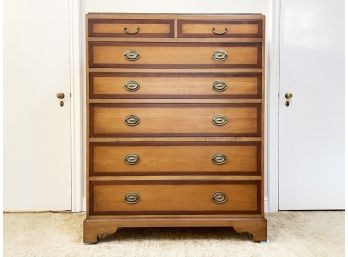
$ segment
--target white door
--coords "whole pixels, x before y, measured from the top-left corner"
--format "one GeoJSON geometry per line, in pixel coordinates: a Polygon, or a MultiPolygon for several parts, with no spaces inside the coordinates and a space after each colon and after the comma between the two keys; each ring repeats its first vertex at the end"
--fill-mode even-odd
{"type": "Polygon", "coordinates": [[[344,209],[344,0],[293,0],[289,1],[281,0],[280,49],[279,137],[279,210],[340,209],[344,209]],[[286,106],[285,93],[292,93],[293,97],[289,101],[289,107],[286,106]]]}
{"type": "Polygon", "coordinates": [[[71,210],[71,172],[70,149],[70,99],[69,64],[69,31],[68,0],[6,0],[4,6],[5,22],[4,35],[4,127],[4,211],[11,211],[71,210]],[[56,93],[65,93],[64,106],[60,107],[60,102],[56,97],[56,93]]]}

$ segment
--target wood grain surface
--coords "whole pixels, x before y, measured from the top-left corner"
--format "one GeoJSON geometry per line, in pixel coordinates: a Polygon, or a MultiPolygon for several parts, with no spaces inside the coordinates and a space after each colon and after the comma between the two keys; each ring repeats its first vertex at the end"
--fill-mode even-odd
{"type": "Polygon", "coordinates": [[[147,214],[184,213],[200,214],[209,213],[229,213],[233,214],[244,213],[254,214],[260,212],[258,201],[259,181],[239,181],[215,183],[213,182],[203,182],[197,183],[189,182],[185,183],[165,182],[152,183],[148,181],[145,183],[136,180],[129,184],[119,183],[117,181],[93,182],[91,185],[93,202],[92,209],[89,211],[94,214],[113,214],[117,213],[140,214],[149,213],[147,214]],[[227,197],[227,201],[220,204],[212,202],[212,195],[217,192],[223,192],[227,197]],[[136,193],[140,198],[139,202],[134,204],[127,203],[124,198],[127,193],[136,193]]]}
{"type": "Polygon", "coordinates": [[[200,175],[209,174],[216,175],[220,174],[229,175],[259,175],[261,168],[259,164],[261,153],[260,142],[212,142],[208,143],[202,142],[132,142],[125,143],[92,143],[91,147],[90,166],[90,175],[94,176],[107,175],[162,175],[185,174],[200,175]],[[130,165],[125,162],[125,157],[129,154],[136,154],[140,160],[136,165],[130,165]],[[218,153],[223,154],[226,158],[226,163],[218,165],[212,162],[212,157],[218,153]]]}
{"type": "Polygon", "coordinates": [[[224,98],[238,99],[243,98],[248,99],[261,98],[262,82],[261,73],[170,73],[141,73],[137,72],[121,73],[105,73],[90,73],[90,98],[149,98],[176,98],[181,99],[204,98],[211,98],[215,99],[224,98]],[[139,89],[135,91],[128,91],[125,85],[130,81],[134,81],[138,83],[139,89]],[[224,83],[227,88],[223,91],[219,92],[213,89],[213,84],[216,82],[224,83]]]}
{"type": "Polygon", "coordinates": [[[127,68],[131,67],[136,68],[222,68],[226,67],[233,68],[254,68],[261,67],[261,57],[262,51],[260,43],[175,43],[177,42],[169,43],[135,42],[89,42],[90,67],[118,67],[127,68]],[[212,57],[213,53],[218,50],[222,50],[226,52],[228,56],[225,61],[215,61],[212,57]],[[135,61],[129,61],[123,55],[130,50],[135,51],[139,54],[139,58],[135,61]]]}
{"type": "Polygon", "coordinates": [[[169,136],[188,135],[195,135],[200,136],[205,134],[214,135],[223,135],[258,136],[260,128],[260,112],[259,114],[260,105],[256,104],[127,104],[93,104],[91,112],[91,134],[97,136],[118,135],[116,136],[127,135],[140,136],[144,134],[161,136],[165,135],[169,136]],[[134,126],[130,126],[125,123],[125,118],[130,115],[135,115],[140,121],[138,125],[134,126]],[[216,115],[223,115],[228,122],[222,126],[215,126],[212,121],[216,115]]]}

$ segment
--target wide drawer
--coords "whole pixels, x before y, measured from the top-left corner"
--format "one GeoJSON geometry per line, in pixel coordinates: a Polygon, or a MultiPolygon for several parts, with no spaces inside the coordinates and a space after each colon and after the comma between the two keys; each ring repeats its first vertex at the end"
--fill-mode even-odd
{"type": "Polygon", "coordinates": [[[90,162],[89,167],[91,176],[110,175],[108,176],[131,175],[261,175],[261,142],[117,142],[112,143],[90,143],[90,162]]]}
{"type": "Polygon", "coordinates": [[[263,25],[262,20],[258,19],[244,20],[195,20],[183,19],[178,21],[178,37],[187,38],[239,38],[263,38],[263,25]]]}
{"type": "Polygon", "coordinates": [[[261,136],[261,104],[242,104],[90,104],[90,136],[122,136],[126,137],[141,136],[261,136]]]}
{"type": "Polygon", "coordinates": [[[89,80],[90,88],[90,98],[181,98],[262,98],[262,73],[156,73],[134,72],[95,73],[91,72],[89,80]]]}
{"type": "Polygon", "coordinates": [[[90,215],[137,214],[241,214],[261,214],[260,198],[261,190],[261,185],[260,181],[139,181],[136,180],[132,181],[90,181],[90,215]]]}
{"type": "Polygon", "coordinates": [[[89,42],[89,67],[96,67],[134,68],[262,68],[262,44],[260,43],[174,43],[133,42],[89,42]]]}
{"type": "Polygon", "coordinates": [[[145,38],[169,38],[174,36],[174,20],[156,19],[89,19],[88,23],[88,35],[91,37],[114,37],[145,38]]]}

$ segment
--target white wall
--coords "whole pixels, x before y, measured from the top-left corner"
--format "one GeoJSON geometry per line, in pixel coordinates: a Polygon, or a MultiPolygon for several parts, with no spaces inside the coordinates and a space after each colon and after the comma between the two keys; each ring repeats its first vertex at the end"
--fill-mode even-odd
{"type": "Polygon", "coordinates": [[[146,1],[142,0],[125,1],[107,0],[82,0],[82,5],[84,13],[91,12],[113,12],[154,13],[158,12],[159,13],[258,13],[269,14],[271,0],[222,0],[218,1],[206,0],[177,0],[179,1],[149,0],[146,1]]]}
{"type": "MultiPolygon", "coordinates": [[[[91,12],[107,12],[140,13],[261,13],[266,15],[266,72],[265,91],[266,101],[267,103],[268,87],[268,46],[271,39],[272,22],[271,19],[271,11],[272,0],[221,0],[217,1],[207,0],[187,0],[183,1],[147,0],[120,1],[112,0],[81,0],[82,12],[82,20],[85,14],[91,12]]],[[[265,173],[265,210],[268,211],[268,198],[267,173],[265,173]]],[[[265,149],[265,167],[267,167],[267,149],[265,149]]],[[[267,135],[267,125],[266,123],[265,136],[267,135]]],[[[267,121],[267,116],[265,116],[265,121],[267,121]]],[[[84,43],[82,47],[86,47],[84,43]]],[[[82,53],[86,53],[84,49],[82,53]]],[[[86,30],[83,27],[83,32],[86,30]]],[[[85,24],[83,20],[82,24],[85,24]]],[[[83,77],[85,78],[85,73],[83,77]]]]}

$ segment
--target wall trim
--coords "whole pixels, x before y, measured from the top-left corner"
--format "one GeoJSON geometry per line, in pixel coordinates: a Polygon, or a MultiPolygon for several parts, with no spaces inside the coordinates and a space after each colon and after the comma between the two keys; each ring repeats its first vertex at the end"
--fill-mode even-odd
{"type": "Polygon", "coordinates": [[[83,200],[82,205],[82,210],[80,210],[85,212],[87,207],[85,206],[87,206],[87,202],[85,201],[87,201],[86,197],[83,197],[83,198],[82,202],[83,200]]]}
{"type": "Polygon", "coordinates": [[[270,212],[269,209],[269,204],[268,197],[266,196],[264,196],[264,211],[265,213],[270,212]]]}
{"type": "Polygon", "coordinates": [[[83,210],[83,204],[82,200],[83,196],[83,156],[82,123],[82,81],[81,42],[81,9],[80,0],[68,0],[69,8],[69,36],[70,74],[70,96],[71,104],[70,106],[71,110],[70,114],[71,132],[71,212],[79,212],[83,210]]]}
{"type": "Polygon", "coordinates": [[[279,107],[279,103],[280,67],[279,69],[280,61],[280,26],[281,4],[281,0],[272,0],[272,33],[269,50],[270,49],[269,73],[268,118],[268,129],[267,133],[268,143],[268,158],[267,162],[268,166],[268,212],[277,212],[278,210],[279,178],[279,107]]]}

